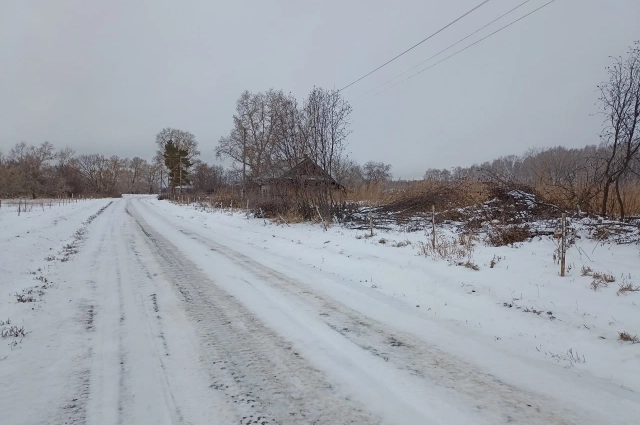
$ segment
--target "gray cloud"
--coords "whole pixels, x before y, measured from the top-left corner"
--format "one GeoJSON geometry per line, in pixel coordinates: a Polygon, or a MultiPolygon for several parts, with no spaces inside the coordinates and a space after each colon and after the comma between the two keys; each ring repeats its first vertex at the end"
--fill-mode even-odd
{"type": "MultiPolygon", "coordinates": [[[[169,125],[195,133],[205,160],[213,160],[213,150],[219,137],[230,130],[235,102],[242,90],[259,91],[272,87],[292,92],[301,98],[315,85],[330,88],[343,87],[477,4],[479,0],[336,1],[306,2],[281,0],[232,2],[178,1],[3,1],[0,5],[0,149],[5,151],[21,139],[33,144],[48,140],[58,147],[69,146],[79,151],[151,158],[155,133],[169,125]]],[[[358,161],[373,159],[392,163],[395,177],[419,178],[426,168],[467,165],[507,154],[524,152],[528,147],[557,145],[576,146],[597,143],[601,119],[596,114],[596,85],[605,78],[610,55],[621,55],[636,38],[640,3],[636,0],[558,0],[547,8],[465,52],[376,97],[360,103],[355,101],[349,152],[358,161]]],[[[520,0],[494,0],[467,18],[343,93],[350,100],[413,66],[516,5],[520,0]]],[[[534,0],[520,11],[495,24],[494,28],[546,2],[534,0]]]]}

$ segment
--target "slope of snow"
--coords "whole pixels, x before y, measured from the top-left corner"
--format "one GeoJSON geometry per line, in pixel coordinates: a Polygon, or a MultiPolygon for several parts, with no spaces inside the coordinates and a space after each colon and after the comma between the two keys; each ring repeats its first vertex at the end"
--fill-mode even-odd
{"type": "Polygon", "coordinates": [[[554,398],[591,406],[603,405],[603,397],[628,409],[636,405],[640,388],[640,346],[617,340],[619,332],[626,331],[633,335],[640,334],[640,292],[617,296],[618,282],[640,283],[640,255],[637,245],[602,245],[583,237],[567,251],[567,263],[570,268],[565,278],[559,277],[559,266],[553,258],[557,245],[553,238],[539,238],[515,247],[489,247],[477,242],[472,259],[481,269],[476,271],[420,256],[418,244],[429,239],[422,233],[379,232],[372,238],[365,238],[366,233],[335,226],[324,232],[321,226],[308,224],[276,225],[262,219],[247,219],[244,214],[218,210],[213,213],[150,199],[155,206],[174,215],[173,224],[203,234],[205,227],[215,239],[289,275],[294,274],[311,286],[377,319],[408,331],[411,320],[392,311],[385,315],[380,308],[366,305],[371,297],[402,305],[407,314],[419,317],[423,336],[428,326],[429,340],[445,350],[483,367],[510,384],[531,387],[554,398]],[[613,274],[618,281],[596,292],[590,288],[591,278],[580,274],[583,265],[600,272],[613,274]],[[394,242],[412,241],[405,247],[394,247],[394,242]],[[499,257],[497,264],[490,269],[491,260],[499,257]],[[360,297],[368,300],[359,305],[360,297]]]}
{"type": "MultiPolygon", "coordinates": [[[[471,258],[479,271],[420,256],[419,242],[428,242],[424,233],[380,232],[368,239],[363,231],[309,224],[281,225],[224,210],[206,211],[193,206],[180,206],[148,197],[127,197],[116,200],[87,201],[29,214],[0,216],[0,321],[6,315],[29,331],[24,338],[0,338],[0,371],[2,424],[70,423],[83,424],[334,423],[418,423],[635,424],[640,406],[640,345],[617,340],[619,331],[640,334],[640,291],[617,295],[618,283],[640,284],[640,262],[638,245],[599,245],[584,237],[568,250],[568,277],[559,278],[554,239],[542,238],[513,247],[491,248],[477,242],[471,258]],[[595,291],[590,288],[591,277],[581,275],[582,266],[614,275],[617,281],[595,291]],[[47,286],[35,302],[17,303],[15,293],[34,286],[47,286]]],[[[445,229],[439,229],[439,238],[454,237],[445,229]]]]}

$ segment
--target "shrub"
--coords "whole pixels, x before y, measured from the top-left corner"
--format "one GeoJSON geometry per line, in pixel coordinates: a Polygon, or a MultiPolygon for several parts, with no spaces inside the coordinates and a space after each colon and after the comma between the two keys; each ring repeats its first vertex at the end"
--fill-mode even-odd
{"type": "Polygon", "coordinates": [[[20,327],[13,325],[8,328],[4,328],[0,330],[0,337],[4,338],[15,337],[22,337],[26,336],[27,333],[24,327],[20,327]]]}
{"type": "Polygon", "coordinates": [[[494,268],[497,264],[502,258],[503,257],[499,256],[494,255],[494,256],[490,262],[490,268],[494,268]]]}
{"type": "Polygon", "coordinates": [[[443,238],[437,238],[435,246],[430,242],[426,243],[424,242],[420,242],[420,252],[427,257],[432,257],[447,260],[457,260],[464,259],[467,255],[468,252],[465,246],[461,246],[455,239],[443,238]]]}
{"type": "Polygon", "coordinates": [[[626,295],[628,291],[629,292],[636,292],[640,291],[640,287],[638,286],[634,286],[630,283],[623,283],[625,284],[620,284],[617,293],[618,296],[622,294],[622,295],[626,295]]]}
{"type": "Polygon", "coordinates": [[[24,294],[26,293],[20,294],[16,293],[15,295],[17,300],[17,302],[22,303],[36,302],[37,301],[35,297],[33,295],[29,294],[24,294]]]}
{"type": "Polygon", "coordinates": [[[637,336],[632,336],[627,332],[619,332],[619,339],[622,341],[630,342],[634,344],[639,343],[640,343],[640,341],[637,336]]]}
{"type": "Polygon", "coordinates": [[[489,245],[497,247],[510,245],[528,240],[530,236],[529,228],[525,226],[507,225],[509,226],[497,226],[497,225],[487,232],[487,241],[489,245]]]}
{"type": "Polygon", "coordinates": [[[469,268],[473,270],[479,270],[479,267],[471,261],[474,246],[473,241],[473,235],[470,234],[465,236],[461,236],[457,238],[449,238],[445,237],[436,239],[435,247],[431,241],[427,243],[419,241],[420,253],[426,256],[445,260],[452,264],[469,268]]]}

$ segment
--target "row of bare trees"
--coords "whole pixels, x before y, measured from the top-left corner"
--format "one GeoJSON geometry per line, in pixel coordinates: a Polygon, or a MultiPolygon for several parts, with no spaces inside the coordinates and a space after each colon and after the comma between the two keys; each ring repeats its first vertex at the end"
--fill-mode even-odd
{"type": "MultiPolygon", "coordinates": [[[[131,159],[114,156],[108,157],[98,154],[87,154],[77,155],[69,148],[56,150],[51,143],[45,142],[38,146],[29,145],[24,142],[19,142],[5,155],[0,152],[0,198],[30,197],[28,198],[88,195],[86,196],[118,196],[123,193],[156,193],[171,186],[170,176],[164,163],[157,158],[151,161],[136,157],[131,159]]],[[[202,193],[212,193],[229,183],[235,177],[221,166],[207,164],[194,158],[187,178],[190,190],[202,193]]]]}
{"type": "Polygon", "coordinates": [[[229,134],[220,138],[216,151],[217,156],[231,161],[234,169],[244,172],[247,178],[255,178],[272,172],[284,165],[292,167],[305,156],[309,157],[330,174],[334,175],[334,169],[343,157],[349,133],[351,107],[338,91],[314,88],[300,105],[295,97],[282,91],[272,90],[257,93],[243,92],[236,104],[236,112],[233,117],[233,127],[229,134]]]}
{"type": "Polygon", "coordinates": [[[548,200],[565,208],[576,209],[605,216],[614,214],[622,218],[630,214],[640,215],[640,46],[637,42],[629,51],[628,58],[613,58],[613,65],[607,69],[609,80],[599,86],[600,91],[599,104],[604,121],[599,144],[577,149],[569,149],[561,146],[545,149],[534,149],[521,156],[505,156],[490,162],[466,168],[459,167],[451,170],[429,169],[424,176],[424,180],[449,181],[475,180],[508,187],[529,187],[548,200]]]}
{"type": "Polygon", "coordinates": [[[571,149],[560,146],[546,149],[533,149],[521,156],[509,155],[492,161],[466,168],[458,167],[450,170],[428,169],[424,176],[424,180],[448,182],[476,181],[506,188],[520,188],[533,191],[548,201],[568,209],[604,215],[616,215],[622,217],[631,214],[640,214],[640,159],[631,160],[626,172],[619,175],[615,181],[616,197],[609,196],[605,201],[604,193],[607,181],[606,165],[612,154],[612,148],[604,144],[571,149]]]}
{"type": "Polygon", "coordinates": [[[69,148],[56,150],[50,142],[44,142],[38,146],[30,145],[24,142],[19,142],[6,155],[0,154],[0,197],[29,197],[86,195],[105,196],[112,196],[124,193],[150,193],[158,189],[160,168],[157,163],[150,163],[138,157],[130,159],[114,156],[108,157],[98,154],[89,154],[77,155],[69,148]]]}

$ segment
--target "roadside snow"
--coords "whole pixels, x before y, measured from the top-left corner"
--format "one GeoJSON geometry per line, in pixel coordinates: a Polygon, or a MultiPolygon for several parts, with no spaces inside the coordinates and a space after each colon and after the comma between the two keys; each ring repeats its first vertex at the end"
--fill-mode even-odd
{"type": "Polygon", "coordinates": [[[219,210],[208,212],[193,206],[180,206],[156,200],[146,200],[179,227],[203,234],[204,228],[223,245],[237,249],[271,267],[306,280],[310,287],[323,292],[374,318],[417,333],[444,350],[482,367],[507,383],[585,406],[605,406],[604,399],[617,405],[621,424],[638,407],[640,388],[640,345],[617,340],[621,331],[640,335],[640,291],[617,295],[619,284],[640,285],[640,261],[638,245],[604,244],[582,237],[567,252],[568,273],[563,279],[559,275],[559,266],[553,257],[558,245],[552,237],[540,237],[513,247],[489,247],[477,242],[472,259],[481,269],[476,271],[419,256],[419,243],[429,241],[422,232],[412,233],[377,231],[373,238],[366,238],[367,232],[334,226],[325,232],[320,225],[306,224],[277,225],[267,220],[247,218],[244,213],[219,210]],[[370,298],[387,303],[401,303],[410,316],[418,318],[423,329],[416,329],[411,320],[392,311],[371,310],[370,298]],[[580,275],[583,266],[598,272],[613,274],[617,281],[595,291],[590,288],[592,277],[580,275]]]}
{"type": "MultiPolygon", "coordinates": [[[[279,225],[238,212],[177,205],[147,197],[126,197],[115,200],[86,201],[23,214],[0,213],[0,329],[23,325],[27,336],[0,338],[0,423],[13,425],[51,423],[98,424],[319,423],[420,423],[633,424],[640,409],[640,345],[618,340],[619,333],[640,334],[640,292],[617,293],[620,284],[640,285],[640,262],[638,245],[599,244],[587,237],[579,223],[574,223],[579,237],[568,250],[568,276],[561,279],[555,258],[556,240],[545,236],[511,247],[490,248],[477,240],[470,261],[479,267],[478,271],[421,255],[420,243],[429,241],[424,232],[380,231],[368,238],[365,231],[308,224],[279,225]],[[593,276],[582,276],[582,267],[615,277],[615,281],[592,290],[593,276]],[[34,297],[34,302],[18,302],[19,295],[34,297]]],[[[449,225],[438,228],[438,238],[457,237],[449,225]]]]}

